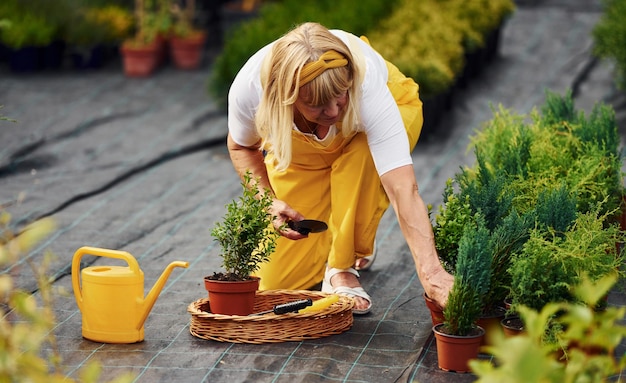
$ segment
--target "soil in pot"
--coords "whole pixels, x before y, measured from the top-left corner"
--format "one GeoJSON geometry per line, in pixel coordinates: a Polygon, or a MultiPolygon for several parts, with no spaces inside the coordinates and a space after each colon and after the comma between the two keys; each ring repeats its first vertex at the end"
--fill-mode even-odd
{"type": "Polygon", "coordinates": [[[510,337],[518,335],[524,333],[524,326],[523,322],[519,316],[509,316],[511,317],[506,317],[502,319],[500,323],[505,336],[510,337]]]}
{"type": "Polygon", "coordinates": [[[433,331],[436,339],[438,363],[440,369],[451,372],[464,373],[470,372],[468,362],[478,357],[482,339],[485,332],[481,327],[476,326],[475,331],[465,336],[445,334],[445,324],[438,324],[433,327],[433,331]]]}

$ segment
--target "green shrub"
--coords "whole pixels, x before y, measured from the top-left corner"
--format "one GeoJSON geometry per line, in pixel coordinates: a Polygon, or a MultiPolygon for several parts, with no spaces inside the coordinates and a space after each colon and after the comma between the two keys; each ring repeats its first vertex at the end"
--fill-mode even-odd
{"type": "Polygon", "coordinates": [[[243,24],[228,34],[223,52],[217,57],[208,85],[209,92],[224,106],[230,85],[237,72],[249,57],[261,47],[279,37],[297,24],[306,21],[316,21],[330,28],[344,29],[358,35],[366,35],[375,49],[386,59],[394,64],[406,75],[413,78],[420,86],[420,96],[425,99],[441,94],[450,89],[463,69],[465,49],[483,46],[486,35],[502,22],[505,16],[513,11],[514,7],[511,0],[468,2],[457,0],[440,1],[382,0],[364,0],[359,2],[359,7],[354,7],[353,2],[345,0],[319,0],[315,2],[303,2],[299,0],[286,0],[279,2],[270,2],[262,6],[257,18],[243,24]]]}
{"type": "Polygon", "coordinates": [[[591,281],[596,281],[607,275],[617,273],[624,259],[616,244],[624,241],[624,234],[616,225],[606,226],[607,216],[599,214],[598,210],[579,214],[570,229],[564,233],[557,233],[553,229],[543,230],[532,230],[529,238],[520,254],[513,258],[510,266],[511,282],[510,294],[513,305],[523,305],[539,311],[549,302],[557,302],[572,301],[571,288],[581,282],[582,276],[588,276],[591,281]]]}
{"type": "Polygon", "coordinates": [[[356,8],[353,2],[348,0],[320,0],[313,2],[304,2],[300,0],[283,0],[279,2],[268,2],[262,4],[257,17],[240,25],[228,33],[222,52],[216,57],[207,86],[208,91],[222,107],[225,107],[228,90],[237,73],[250,56],[262,47],[286,33],[298,24],[307,21],[316,21],[332,29],[342,29],[350,31],[358,35],[366,33],[369,28],[376,24],[377,20],[384,19],[394,5],[396,1],[378,0],[362,0],[356,8]]]}
{"type": "Polygon", "coordinates": [[[211,232],[214,239],[221,247],[220,255],[222,259],[222,265],[226,272],[226,276],[235,280],[248,280],[251,274],[257,271],[262,263],[269,261],[270,255],[274,252],[277,240],[280,236],[279,231],[274,228],[273,223],[274,217],[268,212],[273,200],[270,192],[262,193],[258,190],[250,172],[246,172],[242,181],[242,196],[237,200],[231,201],[227,206],[227,211],[221,222],[217,222],[211,232]]]}
{"type": "Polygon", "coordinates": [[[41,16],[17,9],[11,10],[0,5],[0,12],[4,14],[5,20],[3,28],[0,31],[0,41],[9,48],[14,49],[20,49],[26,47],[42,47],[48,45],[54,40],[57,30],[57,26],[50,23],[45,17],[41,16]],[[3,13],[8,9],[11,13],[3,13]]]}
{"type": "MultiPolygon", "coordinates": [[[[548,302],[571,299],[570,288],[579,281],[583,271],[590,273],[592,280],[596,280],[619,269],[624,256],[617,252],[616,243],[624,242],[624,236],[615,223],[621,214],[621,203],[624,190],[622,185],[621,156],[618,149],[619,139],[613,110],[597,103],[589,117],[575,109],[569,92],[562,96],[547,91],[546,103],[526,116],[515,114],[501,107],[494,111],[494,118],[486,123],[483,129],[470,138],[476,157],[476,165],[461,169],[446,185],[443,202],[434,223],[435,245],[442,263],[448,271],[454,273],[460,254],[460,240],[466,225],[470,225],[476,214],[483,216],[493,242],[491,285],[483,300],[486,309],[502,303],[507,295],[527,306],[540,309],[548,302]]],[[[554,327],[552,336],[560,330],[554,327]]]]}
{"type": "Polygon", "coordinates": [[[622,184],[621,155],[618,149],[619,139],[614,111],[608,106],[596,103],[589,117],[574,108],[571,92],[561,95],[546,91],[546,103],[526,116],[516,114],[502,108],[494,111],[494,118],[485,124],[484,129],[471,138],[471,145],[479,150],[485,169],[497,169],[507,175],[515,196],[513,204],[520,213],[531,210],[535,207],[540,193],[563,183],[571,194],[576,196],[578,212],[586,212],[593,208],[597,201],[603,201],[604,212],[613,214],[613,220],[618,215],[624,190],[622,184]]]}
{"type": "Polygon", "coordinates": [[[99,7],[73,7],[73,11],[68,16],[69,21],[64,28],[64,40],[69,44],[77,46],[91,46],[97,44],[117,44],[129,36],[133,27],[134,20],[132,15],[128,9],[119,6],[111,5],[99,7]]]}
{"type": "Polygon", "coordinates": [[[448,179],[443,194],[443,199],[444,203],[440,208],[435,218],[434,232],[435,246],[443,266],[450,273],[454,274],[458,256],[458,247],[465,227],[473,222],[474,218],[468,196],[462,196],[454,192],[454,183],[453,179],[448,179]]]}
{"type": "Polygon", "coordinates": [[[407,76],[413,78],[420,87],[420,96],[425,99],[435,95],[443,93],[453,85],[457,74],[462,70],[464,63],[462,41],[463,37],[460,28],[456,27],[458,20],[448,16],[443,5],[435,1],[423,1],[399,0],[392,14],[371,31],[368,36],[373,47],[387,60],[397,66],[399,70],[407,76]]]}

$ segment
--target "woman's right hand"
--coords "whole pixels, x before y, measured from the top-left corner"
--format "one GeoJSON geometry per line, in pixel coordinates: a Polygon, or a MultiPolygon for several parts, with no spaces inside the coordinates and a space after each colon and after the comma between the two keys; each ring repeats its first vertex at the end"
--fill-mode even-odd
{"type": "Polygon", "coordinates": [[[281,236],[294,240],[305,238],[308,237],[290,228],[287,224],[288,221],[299,221],[304,219],[304,216],[292,208],[285,202],[275,198],[270,209],[270,213],[275,217],[273,223],[274,227],[278,230],[280,229],[281,236]]]}

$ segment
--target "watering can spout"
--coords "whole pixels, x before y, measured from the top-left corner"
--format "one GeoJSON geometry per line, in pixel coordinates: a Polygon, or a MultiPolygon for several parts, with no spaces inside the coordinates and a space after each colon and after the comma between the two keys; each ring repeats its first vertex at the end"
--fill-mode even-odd
{"type": "Polygon", "coordinates": [[[169,277],[173,269],[176,267],[188,268],[189,264],[188,262],[176,261],[169,264],[161,275],[156,282],[144,300],[143,305],[141,316],[137,326],[138,329],[142,327],[163,288],[169,277]]]}

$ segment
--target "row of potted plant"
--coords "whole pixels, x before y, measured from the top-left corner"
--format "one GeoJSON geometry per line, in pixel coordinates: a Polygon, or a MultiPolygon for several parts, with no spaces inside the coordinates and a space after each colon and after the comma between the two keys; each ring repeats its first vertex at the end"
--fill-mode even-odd
{"type": "Polygon", "coordinates": [[[495,57],[498,49],[501,30],[505,20],[516,9],[512,0],[478,1],[447,0],[443,1],[421,1],[399,0],[391,15],[370,31],[369,39],[374,47],[388,60],[396,65],[403,73],[412,78],[420,85],[420,96],[424,103],[424,124],[421,135],[431,134],[437,126],[446,109],[452,105],[455,88],[467,86],[470,80],[480,74],[495,57]]]}
{"type": "MultiPolygon", "coordinates": [[[[577,302],[572,290],[585,276],[593,282],[613,273],[623,276],[620,267],[624,260],[620,244],[626,241],[626,236],[620,227],[624,191],[617,129],[614,110],[598,103],[589,116],[574,108],[571,93],[561,96],[547,90],[545,105],[526,116],[518,115],[501,107],[494,111],[494,118],[471,138],[477,164],[461,169],[447,184],[443,194],[444,200],[435,218],[434,227],[436,246],[443,266],[455,275],[455,285],[443,315],[444,328],[460,336],[463,331],[453,331],[457,321],[475,326],[481,316],[504,304],[505,299],[511,299],[510,312],[515,312],[520,306],[539,310],[553,302],[577,302]],[[479,280],[488,286],[470,300],[466,298],[459,301],[459,293],[479,280]],[[479,268],[466,261],[468,250],[473,262],[482,262],[479,268]],[[490,257],[482,258],[476,254],[489,250],[490,257]],[[489,270],[488,276],[473,270],[489,270]],[[467,310],[478,304],[482,310],[467,310]]],[[[562,328],[553,325],[543,341],[559,346],[556,340],[562,328]]]]}
{"type": "Polygon", "coordinates": [[[329,27],[348,30],[358,35],[364,34],[380,20],[385,18],[391,11],[396,1],[378,0],[361,0],[358,7],[354,7],[354,2],[347,0],[318,0],[314,2],[305,2],[298,0],[264,1],[259,7],[255,17],[230,28],[225,38],[222,50],[215,60],[207,84],[207,90],[220,106],[226,109],[227,94],[231,84],[237,73],[250,56],[263,46],[281,36],[298,23],[313,20],[329,27]]]}
{"type": "Polygon", "coordinates": [[[182,69],[195,69],[200,66],[206,38],[206,31],[196,28],[194,24],[196,7],[195,0],[188,0],[184,2],[184,6],[179,3],[168,0],[135,0],[135,16],[136,24],[134,34],[123,41],[121,47],[124,71],[128,77],[145,77],[151,75],[164,61],[168,53],[167,47],[169,43],[169,55],[176,67],[182,69]]]}
{"type": "Polygon", "coordinates": [[[77,0],[61,0],[53,2],[41,0],[7,0],[0,3],[0,44],[3,48],[3,57],[7,58],[12,69],[17,72],[38,70],[44,68],[58,69],[66,52],[70,55],[76,67],[98,66],[107,50],[129,35],[133,26],[132,14],[123,6],[110,1],[91,1],[87,3],[77,0]]]}
{"type": "Polygon", "coordinates": [[[130,76],[144,76],[153,72],[169,53],[177,68],[194,69],[199,66],[206,36],[205,32],[195,28],[196,9],[194,0],[181,1],[169,0],[135,0],[133,9],[125,3],[109,0],[94,0],[87,2],[79,0],[61,0],[53,2],[38,0],[8,0],[0,3],[0,42],[12,69],[17,72],[32,71],[45,67],[57,69],[61,66],[66,51],[71,57],[75,67],[99,67],[121,47],[123,54],[125,73],[130,76]],[[141,47],[144,55],[149,51],[152,64],[144,64],[138,69],[129,68],[129,60],[135,63],[135,59],[126,59],[125,55],[134,52],[141,47]],[[171,46],[168,53],[165,44],[169,42],[171,46]],[[190,57],[184,54],[189,51],[193,52],[190,57]]]}
{"type": "Polygon", "coordinates": [[[481,1],[469,2],[458,0],[435,1],[431,0],[417,2],[408,0],[363,0],[357,8],[351,1],[337,0],[333,1],[327,0],[308,3],[296,0],[284,0],[279,2],[269,2],[262,5],[256,18],[242,24],[229,35],[223,50],[216,60],[209,82],[209,92],[224,105],[229,87],[238,70],[253,53],[264,45],[279,37],[299,22],[314,20],[331,28],[343,29],[358,35],[367,35],[374,48],[406,74],[414,78],[420,86],[420,97],[428,99],[444,93],[463,77],[466,62],[475,62],[465,57],[492,57],[497,45],[499,29],[505,17],[513,11],[514,3],[510,0],[481,1]]]}

